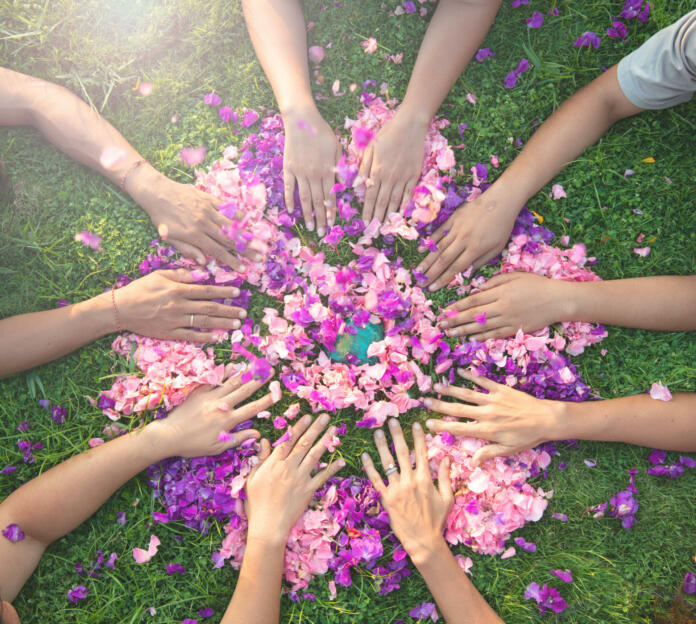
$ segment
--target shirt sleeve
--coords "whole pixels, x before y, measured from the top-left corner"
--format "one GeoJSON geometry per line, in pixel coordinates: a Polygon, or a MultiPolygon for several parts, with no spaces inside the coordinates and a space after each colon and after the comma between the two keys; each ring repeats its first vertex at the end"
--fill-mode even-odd
{"type": "Polygon", "coordinates": [[[690,100],[696,88],[696,10],[688,13],[671,25],[659,31],[639,48],[619,61],[617,73],[619,85],[626,96],[634,105],[644,109],[664,109],[690,100]]]}

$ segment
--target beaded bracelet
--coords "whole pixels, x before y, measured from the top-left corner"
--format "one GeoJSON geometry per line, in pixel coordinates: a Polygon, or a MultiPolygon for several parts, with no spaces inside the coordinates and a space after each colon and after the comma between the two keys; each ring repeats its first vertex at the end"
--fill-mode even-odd
{"type": "Polygon", "coordinates": [[[118,311],[116,304],[115,294],[116,284],[113,284],[111,289],[113,310],[114,314],[114,321],[117,333],[121,333],[123,330],[120,323],[120,319],[118,311]]]}
{"type": "Polygon", "coordinates": [[[125,192],[125,184],[128,177],[132,172],[140,166],[149,162],[145,159],[141,159],[131,164],[121,178],[120,182],[120,186],[125,192]]]}

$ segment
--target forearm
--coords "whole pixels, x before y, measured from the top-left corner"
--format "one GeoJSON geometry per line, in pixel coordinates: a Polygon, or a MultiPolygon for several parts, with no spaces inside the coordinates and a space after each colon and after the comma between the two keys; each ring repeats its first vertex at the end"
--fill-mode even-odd
{"type": "Polygon", "coordinates": [[[116,330],[114,313],[110,293],[105,293],[91,299],[66,307],[14,316],[0,321],[0,352],[4,355],[0,360],[0,378],[61,357],[88,343],[116,330]]]}
{"type": "Polygon", "coordinates": [[[416,566],[426,582],[440,610],[444,620],[449,624],[475,624],[502,623],[501,619],[484,599],[461,569],[443,538],[437,546],[426,553],[412,557],[413,562],[416,566]]]}
{"type": "Polygon", "coordinates": [[[249,621],[252,613],[254,624],[277,624],[279,620],[281,584],[285,546],[285,540],[267,540],[248,537],[239,578],[233,596],[220,624],[236,624],[249,621]]]}
{"type": "Polygon", "coordinates": [[[536,193],[569,163],[583,153],[587,147],[598,141],[614,123],[623,118],[641,112],[624,95],[619,85],[615,65],[563,103],[559,109],[541,125],[513,162],[484,194],[494,206],[516,215],[528,199],[536,193]]]}
{"type": "Polygon", "coordinates": [[[559,320],[577,320],[651,330],[674,331],[696,331],[696,276],[655,276],[650,277],[590,282],[565,282],[559,285],[560,304],[565,308],[559,320]]]}
{"type": "Polygon", "coordinates": [[[0,125],[31,125],[41,132],[46,138],[62,151],[72,158],[118,183],[131,165],[142,157],[116,129],[81,99],[61,86],[5,69],[0,69],[0,120],[0,125]],[[120,149],[124,153],[121,161],[107,168],[100,162],[103,151],[107,147],[120,149]]]}
{"type": "Polygon", "coordinates": [[[681,393],[674,395],[672,400],[667,402],[653,399],[647,394],[643,394],[615,399],[577,403],[560,403],[557,426],[552,439],[578,439],[600,441],[622,442],[649,447],[686,452],[696,452],[696,394],[681,393]]]}
{"type": "Polygon", "coordinates": [[[433,16],[421,45],[401,108],[402,112],[428,123],[436,113],[445,97],[476,51],[488,32],[500,5],[500,0],[441,0],[433,16]],[[443,46],[447,46],[447,52],[443,54],[443,46]]]}
{"type": "Polygon", "coordinates": [[[284,116],[296,111],[315,108],[310,82],[304,18],[299,0],[242,0],[245,19],[250,37],[258,58],[274,92],[280,111],[284,116]]]}

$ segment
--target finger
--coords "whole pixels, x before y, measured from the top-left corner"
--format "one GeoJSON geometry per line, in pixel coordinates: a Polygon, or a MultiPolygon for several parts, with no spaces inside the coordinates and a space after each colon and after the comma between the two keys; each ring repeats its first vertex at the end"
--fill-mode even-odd
{"type": "Polygon", "coordinates": [[[324,483],[338,472],[345,466],[345,460],[341,459],[338,459],[316,474],[310,481],[310,487],[312,492],[314,492],[320,488],[324,483]]]}
{"type": "MultiPolygon", "coordinates": [[[[458,273],[465,272],[472,266],[472,254],[465,250],[459,256],[459,250],[455,250],[455,252],[450,254],[451,262],[441,261],[439,266],[431,269],[431,276],[432,282],[428,288],[429,291],[433,292],[438,290],[443,287],[447,286],[458,273]]],[[[455,243],[449,248],[456,247],[455,243]]]]}
{"type": "Polygon", "coordinates": [[[167,243],[177,249],[183,257],[193,259],[199,266],[205,266],[206,262],[205,255],[198,247],[177,239],[168,239],[167,243]]]}
{"type": "Polygon", "coordinates": [[[498,298],[497,293],[491,292],[482,292],[464,297],[461,299],[450,305],[445,309],[448,311],[452,311],[463,312],[472,308],[479,307],[497,301],[498,298]]]}
{"type": "MultiPolygon", "coordinates": [[[[334,160],[334,167],[331,178],[331,188],[337,180],[337,170],[338,164],[343,156],[343,152],[340,143],[336,142],[336,150],[334,160]]],[[[329,187],[329,192],[331,204],[331,211],[327,213],[328,226],[333,226],[337,215],[336,202],[336,195],[331,193],[331,189],[329,187]]]]}
{"type": "Polygon", "coordinates": [[[407,479],[411,477],[412,471],[411,467],[410,452],[404,437],[400,423],[395,418],[390,418],[388,424],[392,438],[399,466],[401,476],[407,479]]]}
{"type": "Polygon", "coordinates": [[[273,452],[274,456],[279,460],[285,460],[293,449],[296,442],[309,426],[312,421],[311,415],[306,415],[297,421],[290,430],[290,438],[285,442],[277,446],[273,452]]]}
{"type": "MultiPolygon", "coordinates": [[[[386,471],[391,467],[396,465],[387,444],[386,438],[384,432],[379,428],[374,435],[375,442],[383,469],[386,471]]],[[[387,476],[388,482],[391,483],[398,479],[399,473],[398,472],[393,472],[387,476]]]]}
{"type": "Polygon", "coordinates": [[[463,378],[490,392],[490,393],[508,388],[506,385],[498,383],[482,376],[478,376],[463,368],[458,368],[457,373],[463,378]]]}
{"type": "Polygon", "coordinates": [[[380,183],[379,180],[373,180],[373,184],[367,188],[365,195],[365,202],[363,208],[363,220],[366,225],[370,223],[375,216],[375,212],[374,210],[380,187],[380,183]]]}
{"type": "Polygon", "coordinates": [[[450,385],[444,386],[440,384],[435,384],[434,389],[437,393],[459,399],[468,403],[479,405],[488,404],[490,401],[490,395],[477,391],[466,388],[450,385]]]}
{"type": "Polygon", "coordinates": [[[173,281],[186,284],[194,282],[194,279],[192,271],[185,269],[165,269],[153,272],[173,281]]]}
{"type": "Polygon", "coordinates": [[[368,478],[377,492],[382,496],[386,491],[386,487],[382,478],[379,474],[369,454],[363,453],[361,456],[362,464],[368,478]]]}
{"type": "Polygon", "coordinates": [[[446,432],[458,437],[473,437],[483,439],[487,439],[481,429],[480,425],[473,423],[464,423],[440,420],[435,420],[429,419],[426,423],[427,428],[436,433],[446,432]]]}
{"type": "Polygon", "coordinates": [[[509,282],[518,279],[521,272],[510,272],[506,273],[500,273],[492,277],[479,287],[483,291],[489,290],[501,285],[509,282]]]}
{"type": "Polygon", "coordinates": [[[472,458],[472,462],[475,466],[479,466],[486,461],[495,457],[502,456],[508,456],[515,453],[509,448],[499,444],[489,444],[483,447],[482,447],[475,452],[472,458]]]}
{"type": "Polygon", "coordinates": [[[372,193],[374,190],[374,185],[369,185],[368,183],[372,166],[373,156],[373,148],[372,144],[369,144],[363,154],[358,174],[365,182],[366,186],[366,191],[365,200],[363,205],[362,218],[365,223],[370,223],[372,212],[372,204],[367,202],[368,193],[372,193]],[[368,207],[370,219],[367,221],[368,211],[367,213],[368,207]]]}
{"type": "MultiPolygon", "coordinates": [[[[427,273],[436,262],[447,252],[450,247],[454,247],[455,239],[454,235],[448,235],[437,245],[438,247],[437,251],[429,253],[419,264],[417,268],[420,272],[427,273]]],[[[453,254],[452,249],[449,254],[453,254]]]]}
{"type": "Polygon", "coordinates": [[[185,329],[179,328],[168,332],[164,332],[159,336],[153,336],[162,339],[184,341],[201,344],[210,343],[217,343],[221,337],[219,333],[202,331],[198,332],[191,329],[185,329]]]}
{"type": "Polygon", "coordinates": [[[324,200],[323,201],[326,217],[326,222],[327,228],[333,226],[335,222],[336,210],[336,197],[331,191],[334,181],[334,177],[325,177],[322,182],[324,200]]]}
{"type": "Polygon", "coordinates": [[[208,285],[196,284],[191,284],[181,290],[184,297],[190,300],[229,299],[238,297],[241,294],[239,288],[231,286],[208,285]]]}
{"type": "MultiPolygon", "coordinates": [[[[209,255],[216,259],[219,264],[229,267],[237,271],[242,272],[246,269],[246,264],[239,258],[234,255],[218,241],[206,233],[204,239],[200,243],[201,248],[209,255]]],[[[227,243],[231,243],[230,239],[226,239],[220,235],[227,243]]]]}
{"type": "MultiPolygon", "coordinates": [[[[247,369],[243,369],[238,371],[234,376],[228,377],[224,383],[219,386],[218,394],[226,400],[230,405],[235,406],[256,392],[260,388],[266,384],[268,380],[262,381],[258,380],[254,380],[243,383],[242,378],[247,369]]],[[[271,378],[276,372],[271,368],[271,378]]]]}
{"type": "MultiPolygon", "coordinates": [[[[236,372],[231,363],[227,365],[224,372],[225,377],[219,386],[212,391],[220,399],[226,397],[243,385],[242,378],[243,370],[237,370],[236,372]]],[[[224,402],[229,405],[234,406],[229,399],[224,402]]],[[[253,383],[258,383],[256,382],[249,382],[249,385],[253,383]]],[[[251,392],[248,396],[252,394],[251,392]]]]}
{"type": "Polygon", "coordinates": [[[260,447],[258,452],[256,456],[258,462],[252,468],[247,479],[251,479],[256,472],[263,463],[267,460],[271,453],[271,447],[269,441],[263,437],[260,442],[260,447]]]}
{"type": "Polygon", "coordinates": [[[482,332],[480,331],[493,330],[506,324],[504,318],[498,314],[493,306],[490,303],[487,307],[475,308],[448,318],[444,321],[439,323],[439,326],[447,331],[449,336],[469,335],[482,332]],[[476,318],[481,319],[481,315],[485,315],[483,318],[484,322],[480,323],[476,318]]]}
{"type": "Polygon", "coordinates": [[[412,429],[414,446],[414,450],[416,462],[416,472],[429,477],[429,464],[427,456],[427,451],[424,432],[420,423],[414,421],[412,429]]]}
{"type": "Polygon", "coordinates": [[[441,240],[451,233],[453,228],[455,224],[454,217],[457,213],[455,212],[452,216],[433,233],[430,235],[430,239],[437,244],[441,240]]]}
{"type": "Polygon", "coordinates": [[[243,442],[249,439],[260,439],[260,433],[253,429],[248,429],[246,430],[237,432],[231,435],[231,436],[225,444],[223,450],[227,450],[239,446],[243,442]]]}
{"type": "Polygon", "coordinates": [[[316,467],[322,455],[328,450],[326,444],[332,434],[335,433],[335,427],[331,427],[311,449],[306,454],[299,465],[299,469],[309,475],[316,467]]]}
{"type": "Polygon", "coordinates": [[[481,417],[480,408],[459,403],[453,403],[441,401],[433,398],[426,398],[424,402],[427,408],[431,411],[442,414],[453,416],[459,418],[464,418],[477,419],[481,417]]]}
{"type": "Polygon", "coordinates": [[[230,255],[234,258],[235,264],[231,265],[236,271],[243,271],[246,267],[245,263],[235,254],[243,255],[242,256],[255,262],[259,262],[264,258],[260,250],[264,247],[263,243],[252,238],[246,245],[243,252],[238,251],[236,241],[226,236],[216,224],[211,224],[205,231],[205,234],[219,244],[225,249],[229,251],[230,255]]]}
{"type": "Polygon", "coordinates": [[[394,186],[385,215],[384,220],[386,222],[390,214],[399,212],[401,206],[403,202],[404,189],[405,185],[402,181],[394,185],[394,186]]]}
{"type": "Polygon", "coordinates": [[[229,416],[226,420],[226,427],[231,428],[244,421],[254,418],[257,414],[270,408],[275,403],[270,393],[261,398],[244,405],[230,412],[229,416]]]}
{"type": "Polygon", "coordinates": [[[326,207],[324,201],[324,194],[321,180],[311,180],[310,189],[312,196],[312,201],[317,229],[317,235],[322,238],[326,232],[326,207]]]}
{"type": "MultiPolygon", "coordinates": [[[[199,301],[191,300],[186,303],[184,312],[188,320],[190,320],[190,315],[193,314],[197,322],[203,322],[198,316],[218,317],[228,319],[245,319],[248,313],[242,307],[227,305],[211,301],[199,301]]],[[[195,325],[202,327],[209,327],[205,325],[195,325]]]]}
{"type": "Polygon", "coordinates": [[[312,197],[310,187],[307,181],[303,178],[299,178],[297,180],[302,211],[306,227],[308,231],[314,231],[314,222],[312,206],[312,197]]]}
{"type": "Polygon", "coordinates": [[[291,215],[294,211],[294,195],[296,183],[296,179],[294,175],[285,169],[284,170],[284,190],[285,202],[286,208],[291,215]]]}
{"type": "Polygon", "coordinates": [[[450,507],[454,502],[454,498],[450,476],[450,461],[449,457],[445,457],[440,463],[438,471],[438,490],[444,502],[450,507]]]}
{"type": "Polygon", "coordinates": [[[329,422],[329,418],[328,414],[321,414],[310,426],[302,436],[297,441],[293,449],[286,459],[292,461],[298,467],[305,458],[319,435],[329,422]]]}
{"type": "Polygon", "coordinates": [[[418,181],[418,178],[413,178],[407,182],[404,188],[400,209],[401,213],[404,214],[412,197],[413,190],[418,181]]]}
{"type": "Polygon", "coordinates": [[[392,194],[394,188],[392,184],[387,182],[382,182],[380,185],[380,189],[375,202],[373,218],[377,218],[380,223],[383,223],[388,204],[389,204],[392,194]]]}

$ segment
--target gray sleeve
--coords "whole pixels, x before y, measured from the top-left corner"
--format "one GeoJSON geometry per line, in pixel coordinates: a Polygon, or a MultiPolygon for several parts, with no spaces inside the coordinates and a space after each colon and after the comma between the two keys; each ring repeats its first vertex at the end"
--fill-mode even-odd
{"type": "Polygon", "coordinates": [[[622,59],[618,66],[618,82],[624,94],[636,106],[646,109],[664,109],[690,100],[696,88],[696,10],[688,13],[671,25],[659,31],[639,48],[622,59]]]}

